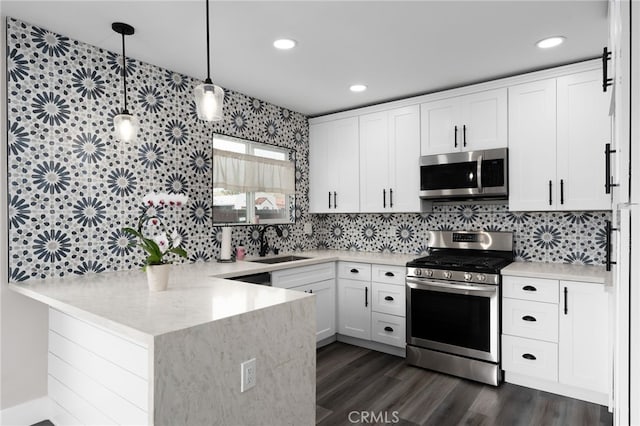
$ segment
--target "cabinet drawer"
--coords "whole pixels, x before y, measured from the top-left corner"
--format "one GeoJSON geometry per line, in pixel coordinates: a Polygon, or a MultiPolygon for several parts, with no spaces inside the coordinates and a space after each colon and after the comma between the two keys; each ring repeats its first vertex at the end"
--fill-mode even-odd
{"type": "Polygon", "coordinates": [[[552,381],[557,381],[558,375],[558,344],[505,335],[502,335],[502,368],[506,371],[552,381]]]}
{"type": "Polygon", "coordinates": [[[503,298],[503,333],[515,336],[538,339],[557,343],[558,339],[558,306],[555,304],[515,299],[503,298]]]}
{"type": "Polygon", "coordinates": [[[558,296],[559,280],[520,277],[506,276],[503,279],[503,293],[504,297],[551,303],[558,303],[558,296]]]}
{"type": "Polygon", "coordinates": [[[330,263],[325,263],[301,267],[280,270],[271,272],[271,281],[273,287],[284,288],[290,288],[331,279],[335,279],[335,262],[328,262],[330,263]]]}
{"type": "Polygon", "coordinates": [[[405,284],[406,267],[393,266],[383,265],[372,265],[371,269],[372,273],[372,281],[377,282],[399,285],[404,286],[405,284]]]}
{"type": "Polygon", "coordinates": [[[405,287],[392,284],[388,284],[373,282],[372,285],[372,311],[405,317],[405,298],[406,294],[405,287]]]}
{"type": "Polygon", "coordinates": [[[341,278],[364,281],[371,281],[371,265],[369,264],[353,262],[338,262],[338,277],[341,278]]]}
{"type": "Polygon", "coordinates": [[[406,343],[405,326],[405,318],[376,312],[372,312],[371,318],[372,326],[372,340],[375,341],[399,347],[404,348],[406,343]]]}

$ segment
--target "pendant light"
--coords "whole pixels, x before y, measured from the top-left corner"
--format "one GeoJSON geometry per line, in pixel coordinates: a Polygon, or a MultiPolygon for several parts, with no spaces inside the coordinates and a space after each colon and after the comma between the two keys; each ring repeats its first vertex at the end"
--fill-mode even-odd
{"type": "Polygon", "coordinates": [[[125,47],[125,35],[130,35],[134,34],[134,28],[126,23],[116,22],[112,24],[112,29],[117,33],[122,35],[122,73],[124,92],[124,108],[122,112],[114,117],[115,138],[123,142],[130,142],[135,140],[138,129],[138,122],[137,118],[130,114],[127,108],[126,60],[125,47]]]}
{"type": "Polygon", "coordinates": [[[209,0],[206,0],[206,20],[207,52],[207,77],[205,81],[194,89],[194,94],[195,98],[197,115],[199,119],[207,121],[218,121],[222,119],[222,109],[224,97],[224,92],[221,87],[214,85],[210,77],[210,46],[209,23],[209,0]]]}

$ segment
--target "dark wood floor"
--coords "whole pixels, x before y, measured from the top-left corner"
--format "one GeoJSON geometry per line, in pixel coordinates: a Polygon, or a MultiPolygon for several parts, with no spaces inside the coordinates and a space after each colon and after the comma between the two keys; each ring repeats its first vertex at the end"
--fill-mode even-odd
{"type": "Polygon", "coordinates": [[[361,424],[433,425],[441,426],[452,425],[529,425],[533,426],[560,425],[567,426],[612,425],[612,417],[606,407],[506,383],[497,388],[410,366],[401,358],[337,342],[321,348],[317,352],[317,424],[329,426],[361,424]]]}

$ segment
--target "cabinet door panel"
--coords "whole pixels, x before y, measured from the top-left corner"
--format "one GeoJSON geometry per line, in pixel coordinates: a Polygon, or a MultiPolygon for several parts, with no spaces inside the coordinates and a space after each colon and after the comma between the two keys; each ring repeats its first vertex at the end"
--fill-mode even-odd
{"type": "Polygon", "coordinates": [[[555,78],[509,87],[509,209],[513,211],[542,210],[554,210],[557,200],[556,165],[556,84],[555,78]],[[552,182],[551,204],[549,200],[549,182],[552,182]]]}
{"type": "Polygon", "coordinates": [[[421,155],[428,155],[445,153],[459,151],[461,146],[459,137],[461,129],[458,129],[458,142],[456,148],[454,128],[457,124],[459,112],[458,111],[458,102],[457,97],[421,104],[421,155]]]}
{"type": "Polygon", "coordinates": [[[598,210],[611,208],[611,198],[604,191],[605,169],[603,151],[606,143],[610,141],[611,135],[610,119],[608,114],[610,101],[609,94],[602,91],[601,69],[562,77],[557,79],[557,159],[558,183],[564,190],[557,205],[560,210],[598,210]]]}
{"type": "Polygon", "coordinates": [[[389,155],[388,124],[388,116],[387,111],[383,112],[365,115],[360,117],[360,212],[381,212],[389,209],[389,155]],[[386,195],[383,201],[383,189],[386,195]]]}
{"type": "Polygon", "coordinates": [[[419,105],[389,111],[389,142],[388,146],[389,166],[389,181],[387,191],[393,190],[393,194],[388,194],[389,209],[396,212],[420,212],[421,205],[419,196],[420,182],[419,158],[420,154],[420,126],[419,105]]]}
{"type": "Polygon", "coordinates": [[[375,341],[403,348],[406,346],[405,318],[376,312],[372,312],[372,340],[375,341]]]}
{"type": "Polygon", "coordinates": [[[341,279],[338,282],[338,304],[339,308],[338,315],[338,333],[348,336],[369,340],[371,339],[371,300],[370,283],[361,281],[341,279]]]}
{"type": "Polygon", "coordinates": [[[329,206],[328,195],[330,190],[328,181],[329,163],[329,127],[331,123],[322,123],[309,126],[309,208],[311,213],[324,213],[329,212],[329,206]]]}
{"type": "Polygon", "coordinates": [[[505,88],[466,95],[460,98],[461,114],[459,125],[463,151],[468,151],[488,149],[507,147],[507,89],[505,88]]]}
{"type": "Polygon", "coordinates": [[[330,212],[359,212],[359,125],[357,116],[336,121],[331,129],[329,144],[329,163],[330,163],[328,180],[334,194],[333,207],[330,212]]]}
{"type": "Polygon", "coordinates": [[[316,305],[316,342],[332,336],[336,333],[335,312],[335,304],[336,300],[335,293],[335,279],[326,280],[293,288],[293,290],[307,292],[315,295],[316,305]]]}
{"type": "Polygon", "coordinates": [[[511,335],[557,343],[558,339],[558,305],[553,303],[546,303],[523,300],[504,298],[502,311],[503,333],[511,335]]]}
{"type": "Polygon", "coordinates": [[[554,343],[546,342],[507,335],[502,335],[502,367],[505,371],[517,373],[541,379],[545,379],[551,381],[556,381],[558,377],[558,345],[554,343]]]}
{"type": "Polygon", "coordinates": [[[608,356],[609,349],[608,334],[608,295],[603,285],[589,283],[566,281],[560,281],[561,299],[559,325],[559,382],[562,383],[604,393],[608,393],[608,371],[609,367],[608,356]]]}

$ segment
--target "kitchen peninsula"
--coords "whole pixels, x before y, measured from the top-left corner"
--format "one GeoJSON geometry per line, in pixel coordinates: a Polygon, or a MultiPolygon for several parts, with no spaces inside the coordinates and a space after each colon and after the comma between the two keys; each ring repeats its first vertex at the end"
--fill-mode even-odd
{"type": "MultiPolygon", "coordinates": [[[[219,271],[216,262],[173,266],[168,291],[149,292],[144,274],[137,270],[33,281],[10,285],[13,290],[49,305],[49,393],[64,408],[55,424],[78,420],[84,424],[151,424],[160,425],[183,424],[280,424],[284,418],[292,424],[313,424],[315,417],[315,310],[313,298],[304,293],[213,278],[219,271]],[[256,386],[241,394],[240,363],[256,358],[256,386]],[[73,396],[79,393],[84,396],[84,401],[73,396]]],[[[265,266],[245,262],[246,268],[265,266]]]]}

